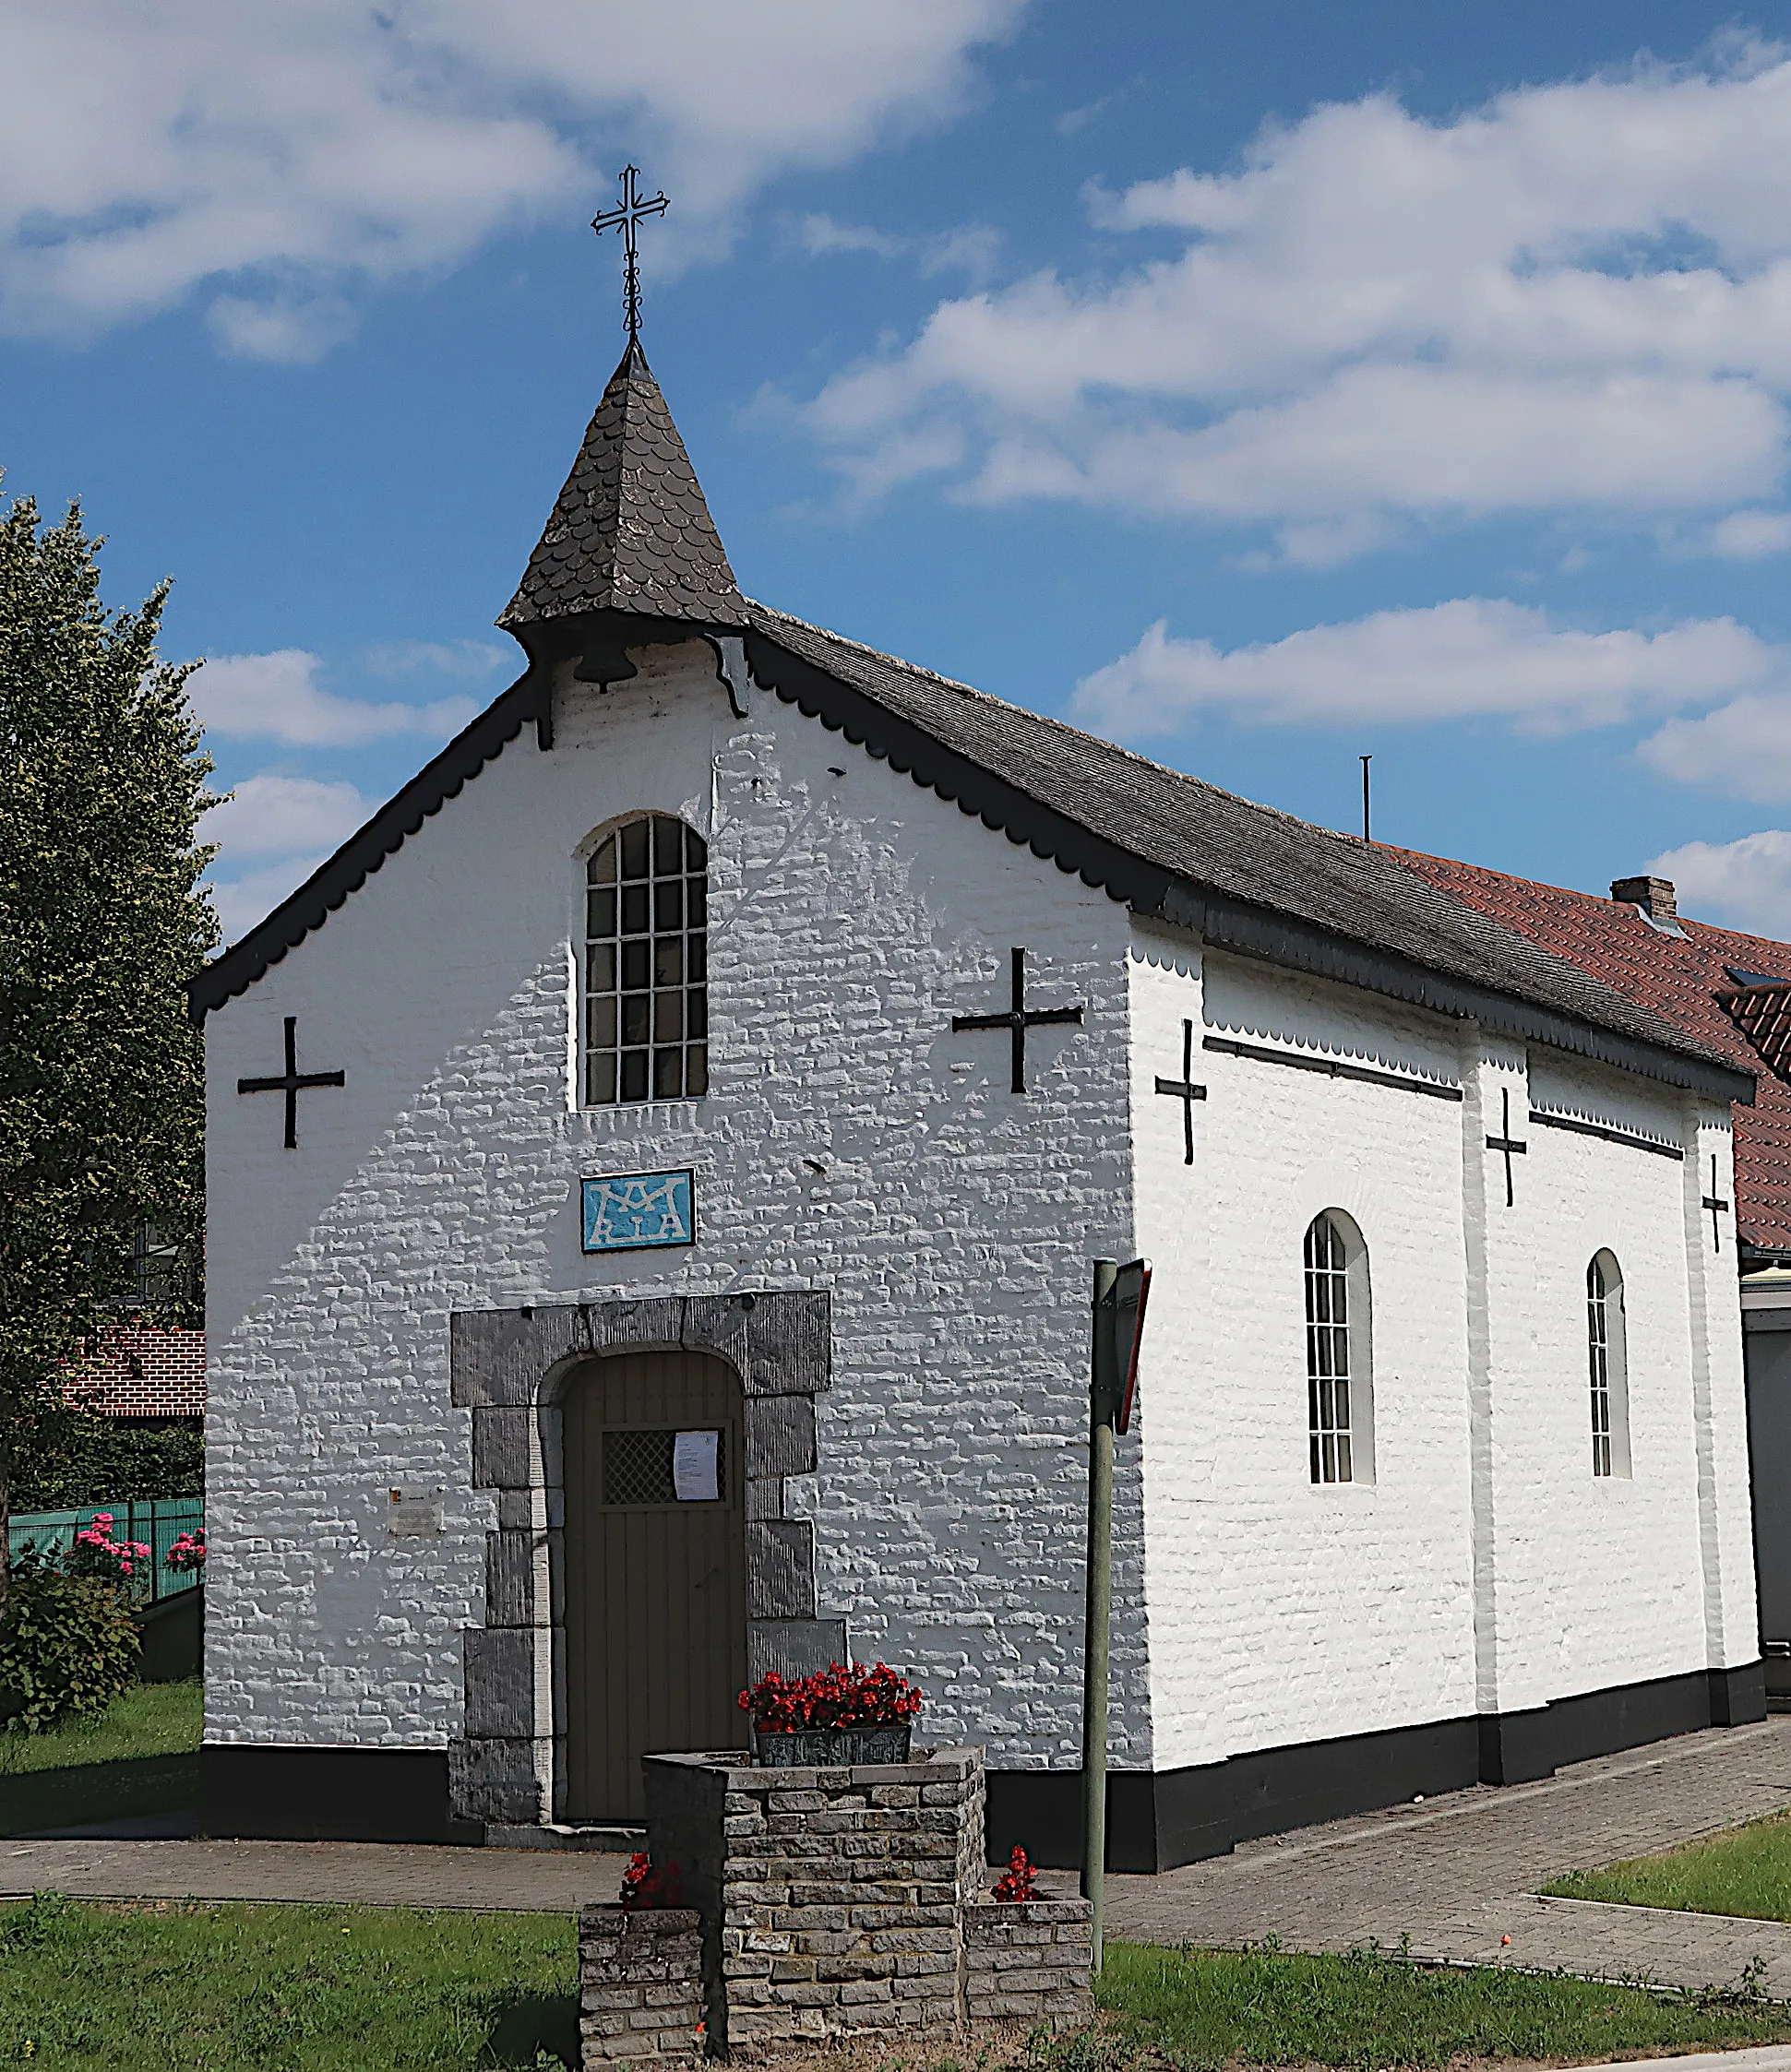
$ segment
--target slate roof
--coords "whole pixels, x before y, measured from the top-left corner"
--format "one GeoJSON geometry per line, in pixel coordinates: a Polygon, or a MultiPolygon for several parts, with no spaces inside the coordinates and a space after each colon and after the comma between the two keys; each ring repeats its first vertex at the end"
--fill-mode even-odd
{"type": "Polygon", "coordinates": [[[739,628],[745,622],[743,600],[680,435],[638,341],[630,341],[587,429],[580,451],[512,601],[496,623],[513,631],[537,621],[605,609],[739,628]]]}
{"type": "Polygon", "coordinates": [[[637,343],[630,344],[610,382],[515,599],[499,620],[530,652],[531,667],[275,912],[201,972],[188,991],[196,1017],[241,992],[315,928],[534,719],[551,754],[551,676],[534,630],[563,621],[565,641],[651,638],[653,617],[743,637],[753,680],[1005,833],[1136,909],[1200,930],[1210,941],[1609,1061],[1727,1099],[1749,1097],[1731,1049],[1709,1044],[1413,870],[1394,853],[1260,806],[1076,730],[741,597],[672,415],[637,343]]]}
{"type": "Polygon", "coordinates": [[[1764,1250],[1791,1253],[1791,1085],[1738,1026],[1722,1002],[1737,992],[1734,971],[1791,980],[1791,946],[1680,917],[1683,937],[1651,927],[1635,906],[1422,853],[1396,851],[1411,869],[1500,923],[1575,964],[1757,1075],[1755,1102],[1735,1110],[1735,1157],[1737,1222],[1744,1237],[1764,1250]]]}
{"type": "MultiPolygon", "coordinates": [[[[1460,983],[1535,1005],[1614,1034],[1713,1062],[1734,1063],[1734,1050],[1642,1003],[1411,867],[1400,851],[1307,823],[977,690],[748,601],[754,632],[834,678],[858,687],[879,708],[1089,833],[1171,879],[1310,926],[1339,944],[1387,954],[1460,983]]],[[[755,675],[804,703],[773,656],[748,639],[755,675]]],[[[1211,900],[1201,923],[1212,940],[1237,936],[1234,914],[1215,915],[1211,900]]],[[[1424,994],[1421,981],[1403,996],[1459,1013],[1462,1006],[1424,994]]],[[[1285,953],[1295,946],[1247,940],[1237,947],[1285,953]]],[[[1347,948],[1331,973],[1349,978],[1347,948]]],[[[1560,1030],[1536,1029],[1545,1041],[1561,1041],[1560,1030]]],[[[968,810],[983,810],[972,786],[968,810]]]]}

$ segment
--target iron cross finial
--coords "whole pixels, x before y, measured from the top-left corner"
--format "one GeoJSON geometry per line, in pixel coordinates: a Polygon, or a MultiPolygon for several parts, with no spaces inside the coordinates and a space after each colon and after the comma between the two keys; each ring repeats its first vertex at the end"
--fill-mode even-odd
{"type": "Polygon", "coordinates": [[[618,177],[623,197],[618,206],[593,218],[591,228],[601,236],[607,229],[619,229],[624,240],[626,256],[625,277],[625,322],[631,344],[638,342],[640,321],[640,300],[638,264],[638,225],[646,218],[663,214],[670,203],[663,191],[644,200],[638,192],[639,169],[629,163],[618,177]]]}

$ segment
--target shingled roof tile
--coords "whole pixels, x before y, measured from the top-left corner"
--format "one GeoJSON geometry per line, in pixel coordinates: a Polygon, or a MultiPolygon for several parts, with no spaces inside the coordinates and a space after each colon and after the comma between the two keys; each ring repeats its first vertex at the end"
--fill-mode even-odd
{"type": "Polygon", "coordinates": [[[614,374],[588,428],[579,455],[515,595],[497,623],[512,632],[542,620],[609,609],[734,628],[745,626],[744,602],[684,445],[639,342],[632,341],[614,374]]]}

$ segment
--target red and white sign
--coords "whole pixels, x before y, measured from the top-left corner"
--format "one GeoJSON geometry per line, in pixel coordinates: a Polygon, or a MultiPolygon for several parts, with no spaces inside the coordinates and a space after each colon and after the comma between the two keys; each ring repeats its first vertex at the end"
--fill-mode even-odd
{"type": "Polygon", "coordinates": [[[1120,1435],[1129,1430],[1136,1391],[1139,1362],[1152,1269],[1149,1261],[1140,1258],[1119,1267],[1114,1289],[1114,1329],[1115,1372],[1120,1376],[1120,1399],[1116,1428],[1120,1435]]]}

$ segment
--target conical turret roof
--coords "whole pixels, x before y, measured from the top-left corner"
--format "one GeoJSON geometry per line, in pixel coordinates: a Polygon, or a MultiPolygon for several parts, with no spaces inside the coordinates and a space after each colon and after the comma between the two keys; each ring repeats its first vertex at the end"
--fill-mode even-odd
{"type": "Polygon", "coordinates": [[[630,341],[588,427],[581,448],[517,592],[497,624],[515,632],[534,622],[610,610],[715,625],[746,626],[746,610],[682,439],[638,341],[630,341]]]}

